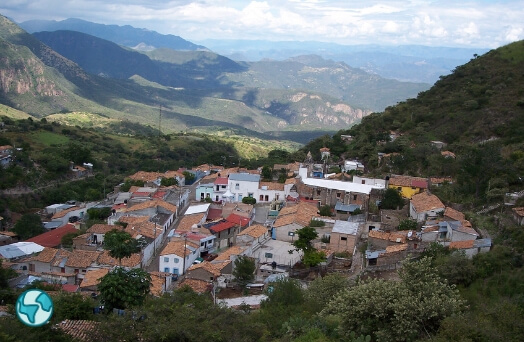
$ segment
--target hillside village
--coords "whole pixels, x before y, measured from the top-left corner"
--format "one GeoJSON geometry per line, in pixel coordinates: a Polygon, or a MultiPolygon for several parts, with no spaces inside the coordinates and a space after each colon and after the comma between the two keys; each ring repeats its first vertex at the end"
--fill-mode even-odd
{"type": "MultiPolygon", "coordinates": [[[[310,155],[305,161],[273,166],[277,170],[285,169],[287,177],[283,183],[262,180],[261,171],[202,165],[190,171],[196,176],[193,184],[186,185],[183,172],[171,171],[163,173],[141,171],[129,176],[126,181],[142,182],[143,186],[131,186],[124,192],[124,183],[116,187],[103,201],[86,203],[60,203],[48,206],[40,211],[47,232],[24,241],[17,241],[16,233],[1,231],[3,265],[16,271],[19,275],[9,281],[12,287],[23,287],[36,280],[60,285],[63,291],[96,293],[100,278],[116,267],[141,268],[149,272],[152,280],[150,292],[154,297],[186,285],[199,293],[209,293],[219,298],[222,290],[235,288],[234,261],[241,256],[249,257],[256,264],[255,279],[247,288],[263,288],[270,282],[281,277],[293,277],[310,280],[330,272],[337,272],[352,278],[371,272],[394,270],[400,267],[403,260],[420,255],[432,242],[463,251],[469,257],[489,251],[492,244],[489,236],[472,225],[461,212],[444,204],[431,190],[440,184],[438,179],[391,175],[380,180],[356,175],[363,173],[327,174],[329,164],[312,162],[310,155]],[[125,231],[135,238],[145,241],[141,251],[119,261],[104,249],[104,235],[115,229],[125,231]],[[316,227],[317,237],[312,243],[323,256],[323,261],[312,268],[302,263],[303,253],[293,245],[298,231],[307,226],[316,227]],[[380,209],[387,189],[395,189],[409,204],[399,210],[380,209]],[[104,223],[96,223],[85,229],[90,209],[110,208],[110,214],[104,223]],[[75,236],[71,248],[62,247],[62,239],[67,233],[78,232],[82,227],[86,233],[75,236]],[[177,185],[161,186],[162,179],[176,179],[177,185]],[[411,222],[410,229],[401,231],[402,222],[411,222]],[[329,208],[329,215],[320,216],[323,207],[329,208]],[[247,204],[246,198],[255,199],[256,204],[247,204]]],[[[522,225],[523,208],[514,208],[515,219],[522,225]]],[[[357,168],[364,165],[348,161],[345,166],[357,168]]],[[[321,154],[327,161],[330,149],[324,148],[321,154]]],[[[258,296],[252,304],[256,307],[264,297],[258,296]]]]}

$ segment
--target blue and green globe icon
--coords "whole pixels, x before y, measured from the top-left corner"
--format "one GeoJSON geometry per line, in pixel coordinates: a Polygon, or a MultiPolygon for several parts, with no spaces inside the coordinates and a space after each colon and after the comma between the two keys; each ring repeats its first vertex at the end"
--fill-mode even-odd
{"type": "Polygon", "coordinates": [[[32,327],[36,327],[41,326],[47,323],[53,314],[53,302],[49,295],[44,291],[37,289],[30,289],[21,294],[16,301],[16,313],[19,319],[25,324],[32,327]]]}

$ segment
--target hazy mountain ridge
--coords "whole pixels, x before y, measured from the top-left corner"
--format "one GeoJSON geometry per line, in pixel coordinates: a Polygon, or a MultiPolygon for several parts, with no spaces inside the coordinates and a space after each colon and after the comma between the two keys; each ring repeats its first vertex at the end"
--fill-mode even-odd
{"type": "Polygon", "coordinates": [[[137,28],[127,25],[123,26],[99,24],[78,19],[72,18],[61,21],[41,20],[31,20],[19,24],[23,29],[30,33],[45,31],[70,30],[84,33],[115,42],[120,45],[131,47],[135,47],[142,43],[148,44],[158,48],[164,47],[179,50],[207,50],[206,47],[192,43],[178,36],[172,35],[164,35],[151,30],[137,28]]]}
{"type": "Polygon", "coordinates": [[[479,55],[488,52],[488,48],[471,48],[433,47],[417,45],[383,46],[371,44],[363,45],[342,45],[333,43],[313,42],[246,40],[226,40],[208,39],[200,42],[215,51],[234,60],[249,61],[259,61],[265,59],[283,60],[302,55],[318,55],[325,59],[343,62],[354,68],[362,69],[367,72],[377,74],[385,78],[390,78],[402,81],[433,84],[442,75],[447,75],[457,66],[465,63],[475,54],[479,55]]]}

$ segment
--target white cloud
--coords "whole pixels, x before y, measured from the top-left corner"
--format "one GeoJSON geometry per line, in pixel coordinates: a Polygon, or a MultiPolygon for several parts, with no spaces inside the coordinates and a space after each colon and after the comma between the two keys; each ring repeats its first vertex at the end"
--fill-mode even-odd
{"type": "Polygon", "coordinates": [[[524,7],[521,0],[492,1],[420,0],[390,0],[386,1],[372,0],[217,0],[159,0],[155,1],[137,0],[3,0],[0,4],[0,13],[20,21],[35,19],[49,19],[60,20],[72,17],[107,24],[126,24],[178,35],[191,40],[211,38],[237,38],[283,40],[289,39],[330,41],[347,44],[362,43],[410,43],[415,44],[487,46],[502,44],[523,38],[524,7]]]}

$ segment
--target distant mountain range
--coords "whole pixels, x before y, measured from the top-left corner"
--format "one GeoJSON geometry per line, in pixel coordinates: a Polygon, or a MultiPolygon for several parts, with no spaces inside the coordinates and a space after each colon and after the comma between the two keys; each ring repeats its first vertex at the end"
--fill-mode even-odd
{"type": "MultiPolygon", "coordinates": [[[[226,127],[246,136],[288,138],[301,143],[330,131],[348,128],[370,113],[411,97],[429,88],[428,84],[398,82],[367,73],[342,63],[325,60],[317,56],[304,56],[281,61],[239,62],[214,53],[199,45],[168,45],[182,38],[125,26],[102,25],[76,20],[49,23],[55,25],[68,24],[107,37],[103,39],[92,34],[69,30],[40,32],[30,35],[5,17],[0,17],[0,66],[4,72],[0,74],[0,103],[25,111],[39,118],[50,114],[81,111],[100,114],[105,117],[130,120],[156,127],[162,122],[162,132],[196,130],[212,133],[226,127]],[[158,48],[130,49],[138,45],[158,48]]],[[[51,29],[42,22],[27,22],[23,25],[35,29],[51,29]]]]}
{"type": "Polygon", "coordinates": [[[201,50],[208,50],[203,46],[197,45],[175,35],[165,35],[145,29],[135,28],[129,25],[123,26],[98,24],[78,19],[71,18],[62,21],[34,20],[27,21],[19,24],[23,29],[30,33],[45,31],[50,31],[65,30],[76,31],[88,34],[117,43],[117,44],[129,47],[156,48],[168,48],[176,50],[186,50],[190,51],[201,50]],[[145,42],[147,42],[147,45],[139,45],[145,42]]]}
{"type": "Polygon", "coordinates": [[[246,40],[214,40],[210,39],[199,42],[210,49],[234,60],[249,61],[257,61],[265,59],[270,59],[279,61],[302,55],[317,55],[323,58],[343,62],[352,67],[387,78],[395,79],[401,81],[428,83],[432,84],[438,80],[440,76],[449,74],[454,68],[467,62],[475,55],[482,55],[490,49],[472,48],[432,47],[417,45],[383,46],[371,44],[365,45],[343,45],[331,43],[313,42],[246,40]]]}

